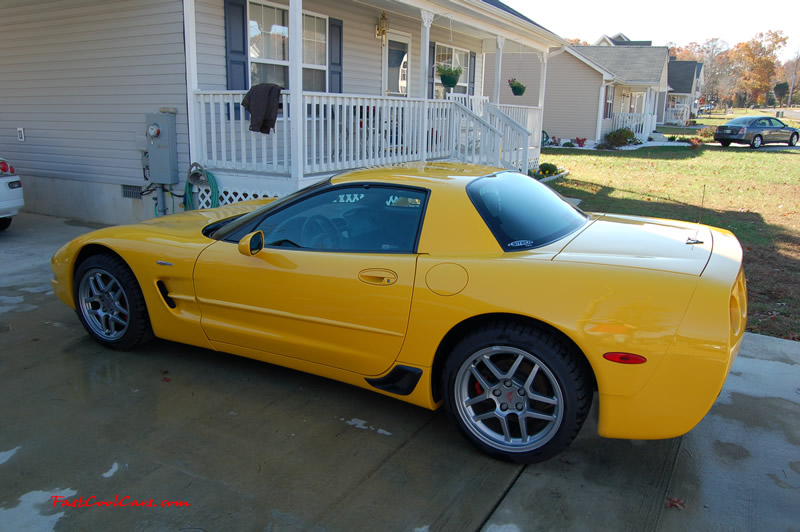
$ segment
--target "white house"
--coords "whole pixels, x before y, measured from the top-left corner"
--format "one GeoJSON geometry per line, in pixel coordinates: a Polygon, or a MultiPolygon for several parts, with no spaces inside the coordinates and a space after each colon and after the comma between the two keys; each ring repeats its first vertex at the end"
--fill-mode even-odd
{"type": "MultiPolygon", "coordinates": [[[[541,106],[505,106],[496,99],[478,109],[465,103],[482,98],[486,87],[500,87],[500,63],[493,72],[485,69],[484,54],[510,47],[543,57],[567,42],[496,0],[64,0],[6,6],[0,19],[0,67],[4,73],[0,103],[0,153],[12,160],[23,178],[29,210],[99,222],[120,223],[152,217],[154,209],[143,173],[143,152],[148,149],[146,114],[162,111],[176,114],[178,182],[169,190],[180,195],[189,163],[200,162],[216,175],[222,203],[256,196],[285,194],[327,175],[350,168],[409,161],[456,159],[525,169],[537,165],[542,113],[541,106]],[[248,115],[239,105],[249,86],[265,81],[284,85],[276,128],[270,135],[248,131],[248,115]],[[434,64],[460,65],[464,70],[456,88],[445,90],[435,73],[434,64]],[[447,91],[464,97],[445,98],[447,91]]],[[[180,198],[166,198],[169,211],[180,209],[180,198]]],[[[209,189],[200,190],[201,205],[210,204],[209,189]]]]}

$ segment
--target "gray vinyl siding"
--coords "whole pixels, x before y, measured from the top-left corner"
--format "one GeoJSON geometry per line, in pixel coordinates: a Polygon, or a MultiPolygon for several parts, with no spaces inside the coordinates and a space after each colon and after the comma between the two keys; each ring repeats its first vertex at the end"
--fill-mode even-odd
{"type": "MultiPolygon", "coordinates": [[[[513,51],[515,44],[507,42],[502,60],[500,82],[500,103],[513,105],[538,106],[541,60],[537,54],[524,52],[520,53],[513,51]],[[513,96],[507,81],[513,77],[527,86],[524,94],[520,96],[513,96]]],[[[484,93],[492,102],[494,99],[494,86],[495,64],[496,53],[485,53],[485,67],[486,71],[484,93]]]]}
{"type": "MultiPolygon", "coordinates": [[[[382,58],[381,41],[375,37],[374,28],[383,10],[365,4],[345,1],[333,2],[326,0],[304,0],[302,10],[343,20],[343,93],[377,96],[382,95],[381,78],[382,58]]],[[[198,85],[201,90],[226,90],[223,0],[196,0],[196,21],[198,73],[198,85]]],[[[411,35],[410,81],[409,96],[419,98],[421,27],[421,19],[388,12],[391,30],[411,35]]],[[[482,40],[454,31],[451,44],[449,27],[441,26],[438,20],[431,28],[430,40],[469,50],[477,54],[476,67],[476,93],[480,95],[483,63],[481,51],[482,40]]],[[[270,3],[288,7],[288,1],[278,0],[270,3]]]]}
{"type": "Polygon", "coordinates": [[[188,168],[188,137],[182,3],[178,0],[30,0],[4,5],[0,19],[0,123],[0,153],[13,161],[22,176],[143,185],[141,157],[136,138],[144,134],[146,113],[156,112],[162,107],[176,108],[180,169],[188,168]],[[19,126],[25,128],[25,142],[17,142],[16,130],[19,126]]]}
{"type": "Polygon", "coordinates": [[[223,4],[222,0],[195,0],[196,46],[197,59],[198,87],[202,90],[227,90],[225,36],[223,4]]]}

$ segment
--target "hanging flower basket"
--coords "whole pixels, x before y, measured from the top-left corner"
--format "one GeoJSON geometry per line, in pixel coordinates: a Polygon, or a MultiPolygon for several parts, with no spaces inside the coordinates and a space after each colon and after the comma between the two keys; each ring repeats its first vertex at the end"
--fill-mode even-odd
{"type": "Polygon", "coordinates": [[[446,65],[437,65],[436,69],[443,86],[452,88],[456,86],[462,72],[462,67],[453,67],[446,65]]]}
{"type": "Polygon", "coordinates": [[[511,78],[508,82],[514,96],[519,96],[523,95],[526,89],[526,85],[525,85],[518,81],[514,78],[511,78]]]}

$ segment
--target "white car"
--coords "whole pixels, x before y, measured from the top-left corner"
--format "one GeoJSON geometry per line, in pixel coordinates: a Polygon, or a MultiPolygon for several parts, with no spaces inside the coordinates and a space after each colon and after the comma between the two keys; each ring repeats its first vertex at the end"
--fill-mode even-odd
{"type": "Polygon", "coordinates": [[[0,232],[6,229],[10,226],[13,215],[14,217],[24,205],[24,200],[21,180],[15,173],[15,168],[6,160],[0,157],[0,232]]]}

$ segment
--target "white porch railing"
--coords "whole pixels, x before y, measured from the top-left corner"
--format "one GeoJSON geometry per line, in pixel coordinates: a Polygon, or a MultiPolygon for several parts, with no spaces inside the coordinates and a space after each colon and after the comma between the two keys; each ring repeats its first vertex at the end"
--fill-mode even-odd
{"type": "Polygon", "coordinates": [[[249,131],[249,115],[240,104],[247,91],[200,91],[195,93],[197,111],[195,121],[197,144],[193,149],[195,160],[210,168],[289,177],[292,169],[291,122],[297,116],[303,117],[304,146],[301,155],[304,175],[328,173],[353,168],[434,159],[449,159],[525,170],[538,159],[540,138],[530,133],[541,129],[541,109],[502,105],[500,109],[487,103],[484,97],[470,97],[467,101],[475,110],[478,105],[484,114],[483,119],[456,99],[432,100],[397,97],[378,97],[323,93],[303,93],[303,107],[299,113],[290,108],[288,90],[281,93],[281,106],[274,129],[269,135],[249,131]],[[505,112],[514,114],[515,120],[506,116],[505,112]]]}
{"type": "Polygon", "coordinates": [[[649,134],[655,130],[656,122],[656,116],[643,113],[616,113],[613,115],[612,130],[627,128],[633,131],[637,139],[643,142],[647,141],[649,134]]]}
{"type": "Polygon", "coordinates": [[[678,107],[666,109],[664,120],[664,124],[673,124],[683,126],[685,126],[689,119],[690,115],[690,111],[688,106],[680,106],[678,107]]]}
{"type": "Polygon", "coordinates": [[[221,92],[201,91],[195,93],[197,104],[196,114],[199,139],[199,154],[195,157],[202,165],[214,168],[263,172],[288,176],[290,171],[289,94],[286,90],[281,95],[281,103],[283,111],[279,112],[274,131],[269,135],[249,131],[249,116],[240,104],[247,91],[227,91],[221,92]]]}

